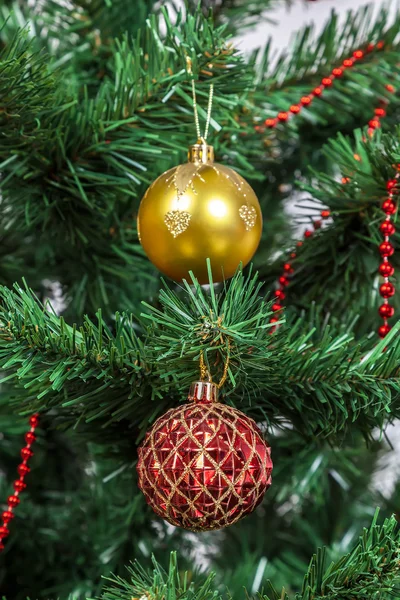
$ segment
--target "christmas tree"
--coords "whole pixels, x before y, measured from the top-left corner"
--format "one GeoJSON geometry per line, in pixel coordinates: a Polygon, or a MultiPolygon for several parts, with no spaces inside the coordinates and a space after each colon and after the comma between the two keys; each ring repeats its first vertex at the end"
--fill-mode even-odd
{"type": "MultiPolygon", "coordinates": [[[[350,13],[342,22],[334,12],[319,35],[310,27],[300,30],[286,52],[274,57],[270,42],[249,56],[242,54],[233,41],[271,12],[279,0],[191,0],[180,10],[175,3],[146,0],[19,0],[1,3],[0,108],[1,234],[0,261],[0,352],[1,386],[0,500],[4,509],[0,562],[0,592],[8,600],[131,600],[203,600],[260,595],[263,600],[387,600],[400,597],[400,539],[396,519],[400,504],[400,473],[397,466],[395,422],[400,415],[399,341],[396,317],[400,304],[395,288],[395,271],[400,264],[400,235],[395,232],[400,158],[400,14],[383,8],[376,16],[371,5],[350,13]],[[272,449],[272,486],[254,512],[227,528],[196,533],[171,525],[154,514],[137,484],[138,449],[151,427],[167,410],[185,406],[189,385],[200,378],[199,368],[221,384],[220,400],[258,423],[272,449]],[[147,257],[139,241],[137,222],[140,201],[149,185],[165,171],[185,162],[188,146],[196,142],[192,85],[195,89],[200,128],[204,128],[211,83],[214,88],[208,140],[214,147],[216,161],[235,170],[256,192],[263,214],[262,239],[252,261],[223,283],[208,265],[209,286],[201,286],[193,273],[178,282],[163,277],[147,257]],[[17,469],[30,417],[22,468],[17,469]],[[299,202],[298,218],[287,208],[299,202]]],[[[212,222],[205,235],[210,246],[214,243],[212,222]]]]}

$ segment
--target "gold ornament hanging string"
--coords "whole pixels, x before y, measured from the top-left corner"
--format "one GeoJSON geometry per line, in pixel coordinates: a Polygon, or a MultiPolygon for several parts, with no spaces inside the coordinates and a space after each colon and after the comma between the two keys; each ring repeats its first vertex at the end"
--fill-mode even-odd
{"type": "MultiPolygon", "coordinates": [[[[208,380],[209,383],[213,383],[212,377],[205,363],[203,349],[200,352],[200,375],[201,381],[208,380]]],[[[229,353],[225,360],[223,373],[221,379],[217,385],[218,389],[222,388],[227,378],[230,360],[229,353]]],[[[228,352],[230,349],[230,342],[228,339],[228,352]]]]}
{"type": "Polygon", "coordinates": [[[204,132],[204,136],[201,135],[201,131],[198,112],[197,98],[194,77],[192,69],[192,62],[189,56],[186,57],[187,67],[187,71],[191,78],[193,106],[195,124],[196,128],[197,138],[200,141],[205,145],[208,135],[212,109],[214,88],[214,84],[212,82],[210,85],[208,101],[206,118],[206,122],[204,132]]]}

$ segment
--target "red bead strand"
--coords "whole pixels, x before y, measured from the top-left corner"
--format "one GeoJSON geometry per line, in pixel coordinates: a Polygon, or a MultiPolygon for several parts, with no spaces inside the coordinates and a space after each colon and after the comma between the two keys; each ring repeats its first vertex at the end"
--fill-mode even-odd
{"type": "Polygon", "coordinates": [[[397,210],[397,204],[395,200],[395,196],[399,190],[400,171],[398,171],[394,177],[388,181],[386,187],[388,192],[388,196],[382,204],[382,210],[385,216],[384,220],[380,226],[380,231],[385,238],[379,247],[382,260],[378,270],[384,281],[380,286],[379,292],[383,299],[383,304],[381,304],[378,310],[379,315],[383,319],[383,323],[378,329],[378,335],[382,338],[386,337],[391,328],[387,320],[394,315],[394,307],[389,304],[389,300],[395,293],[395,286],[390,282],[389,278],[393,276],[395,270],[393,266],[389,261],[389,257],[393,255],[394,249],[389,237],[395,233],[395,227],[392,221],[393,216],[397,210]]]}
{"type": "MultiPolygon", "coordinates": [[[[283,307],[283,302],[286,296],[285,288],[290,282],[289,276],[294,273],[293,261],[297,256],[297,252],[293,251],[289,254],[289,259],[283,264],[283,273],[278,279],[278,287],[275,291],[275,297],[273,305],[271,307],[274,313],[279,313],[283,307]]],[[[320,214],[322,219],[315,220],[313,223],[313,230],[309,229],[305,229],[304,236],[305,239],[312,237],[315,231],[321,228],[323,218],[324,220],[329,218],[331,214],[329,210],[323,210],[320,214]]],[[[270,319],[270,323],[276,323],[280,319],[274,314],[270,319]]],[[[276,326],[270,327],[270,333],[272,333],[276,330],[276,326]]],[[[295,246],[299,247],[303,246],[303,242],[299,241],[295,246]]]]}
{"type": "MultiPolygon", "coordinates": [[[[386,108],[388,103],[388,99],[382,99],[378,107],[374,109],[374,114],[372,118],[369,122],[368,134],[371,138],[375,131],[381,127],[381,120],[387,115],[386,108]]],[[[384,87],[391,93],[395,93],[395,89],[392,85],[388,84],[384,87]]]]}
{"type": "Polygon", "coordinates": [[[31,448],[32,444],[36,441],[35,430],[39,423],[39,414],[34,414],[29,418],[30,429],[25,435],[25,439],[26,445],[22,448],[21,453],[22,461],[18,467],[19,479],[15,480],[13,485],[14,489],[13,494],[8,497],[7,504],[7,510],[3,511],[1,516],[2,524],[0,527],[0,552],[4,549],[4,545],[3,541],[10,533],[8,525],[14,517],[14,509],[20,504],[20,493],[25,490],[26,484],[24,480],[30,469],[27,464],[29,460],[33,455],[31,448]]]}
{"type": "MultiPolygon", "coordinates": [[[[264,120],[264,127],[257,125],[255,127],[256,131],[262,132],[264,128],[273,128],[280,123],[288,122],[293,116],[299,114],[304,107],[310,106],[316,97],[322,97],[326,89],[330,88],[334,83],[335,79],[341,78],[344,72],[355,65],[359,61],[363,59],[365,55],[373,51],[378,51],[384,49],[384,43],[381,41],[376,44],[369,44],[365,50],[357,49],[353,52],[352,56],[345,59],[340,67],[333,68],[330,74],[322,78],[321,83],[314,88],[309,94],[302,97],[297,104],[293,104],[285,111],[278,112],[275,117],[269,117],[264,120]]],[[[374,116],[369,123],[369,131],[373,132],[375,129],[380,127],[380,118],[385,115],[380,113],[384,108],[380,106],[377,113],[376,110],[374,116]]],[[[386,88],[391,94],[395,91],[392,85],[388,84],[386,88]]]]}
{"type": "MultiPolygon", "coordinates": [[[[379,272],[385,279],[385,283],[380,287],[380,292],[384,299],[384,303],[379,309],[379,314],[384,320],[384,325],[379,328],[379,334],[383,337],[389,332],[390,328],[386,322],[394,313],[394,308],[388,304],[388,298],[394,295],[395,289],[392,283],[388,282],[388,278],[394,274],[394,268],[389,262],[388,257],[392,256],[394,252],[394,248],[388,238],[396,231],[390,217],[397,212],[397,204],[392,200],[395,193],[400,175],[400,171],[395,177],[387,183],[388,197],[382,204],[382,209],[386,215],[385,221],[381,224],[380,229],[384,236],[384,241],[380,244],[379,248],[383,261],[379,267],[379,272]]],[[[290,260],[284,263],[282,275],[278,279],[278,287],[275,291],[274,303],[271,308],[275,314],[282,310],[284,301],[286,297],[286,293],[285,289],[290,282],[289,276],[293,274],[294,270],[292,262],[296,257],[296,251],[290,253],[290,260]]],[[[320,214],[321,218],[313,222],[313,230],[309,229],[305,229],[304,236],[305,240],[313,236],[314,231],[321,228],[322,220],[328,219],[331,215],[330,210],[322,210],[320,214]]],[[[372,128],[371,123],[368,132],[371,136],[380,125],[380,119],[386,116],[386,111],[382,106],[387,104],[387,100],[382,100],[379,107],[374,110],[374,119],[379,120],[379,124],[372,128]]],[[[352,178],[345,176],[341,180],[343,185],[350,183],[352,178]]],[[[270,323],[276,323],[280,319],[274,314],[270,319],[270,323]]],[[[394,87],[388,84],[386,87],[391,93],[395,91],[394,87]]],[[[295,245],[300,248],[304,242],[299,240],[295,245]]],[[[276,330],[277,326],[272,326],[269,333],[273,333],[276,330]]],[[[361,161],[361,157],[354,155],[357,160],[361,161]]],[[[295,113],[298,111],[293,111],[291,106],[291,112],[295,113]]],[[[330,85],[327,81],[324,86],[330,85]]]]}

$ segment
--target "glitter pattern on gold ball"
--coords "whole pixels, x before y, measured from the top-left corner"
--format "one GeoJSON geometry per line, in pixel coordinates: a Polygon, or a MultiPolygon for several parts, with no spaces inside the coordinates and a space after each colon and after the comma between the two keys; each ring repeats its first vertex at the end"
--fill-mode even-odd
{"type": "Polygon", "coordinates": [[[233,169],[213,162],[213,147],[199,143],[189,147],[188,163],[175,167],[164,173],[148,188],[141,202],[138,217],[139,239],[149,259],[164,274],[176,281],[187,279],[191,270],[201,284],[208,283],[206,258],[210,259],[214,282],[232,277],[240,264],[244,266],[251,260],[259,244],[262,228],[262,215],[258,200],[250,185],[233,169]]]}

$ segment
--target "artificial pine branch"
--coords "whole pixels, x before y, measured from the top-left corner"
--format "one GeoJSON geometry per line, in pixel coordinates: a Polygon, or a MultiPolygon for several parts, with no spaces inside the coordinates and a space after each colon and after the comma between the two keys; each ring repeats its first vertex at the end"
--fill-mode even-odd
{"type": "Polygon", "coordinates": [[[305,436],[336,436],[353,427],[360,429],[368,437],[377,425],[382,427],[400,415],[398,372],[400,342],[395,338],[396,326],[386,340],[371,350],[371,343],[355,346],[349,333],[332,335],[326,327],[318,337],[309,325],[300,321],[269,336],[271,308],[260,295],[260,286],[254,277],[245,278],[240,271],[221,293],[205,292],[195,281],[193,290],[188,284],[180,295],[167,289],[160,296],[161,310],[152,308],[143,316],[153,324],[146,330],[141,322],[127,316],[116,316],[115,332],[110,331],[99,313],[97,325],[86,318],[81,328],[70,327],[50,309],[46,311],[29,291],[0,289],[3,306],[1,312],[0,366],[6,374],[3,380],[17,389],[22,384],[29,392],[21,399],[18,393],[17,409],[25,411],[42,410],[58,407],[70,422],[84,421],[97,431],[96,419],[108,424],[126,420],[143,434],[151,421],[171,406],[184,399],[191,381],[197,379],[200,351],[204,353],[211,373],[218,379],[228,354],[230,358],[229,382],[226,386],[227,399],[257,418],[278,424],[288,421],[305,436]],[[389,348],[382,354],[383,345],[389,348]]]}
{"type": "Polygon", "coordinates": [[[281,593],[276,591],[271,583],[268,584],[268,595],[261,596],[265,600],[326,600],[351,599],[370,600],[375,597],[389,600],[400,588],[400,535],[396,518],[386,519],[382,525],[377,525],[378,510],[369,529],[365,529],[354,549],[340,559],[327,565],[326,549],[319,549],[316,555],[311,559],[308,571],[304,578],[303,588],[300,593],[288,595],[283,589],[281,593]]]}
{"type": "MultiPolygon", "coordinates": [[[[327,549],[319,549],[312,559],[305,577],[302,592],[289,594],[283,590],[280,594],[268,582],[268,595],[259,595],[264,600],[331,600],[359,598],[361,600],[369,600],[376,596],[384,600],[388,600],[400,583],[399,554],[400,536],[395,518],[386,519],[382,525],[377,524],[378,510],[369,529],[365,529],[358,543],[351,552],[327,566],[327,549]]],[[[176,554],[172,553],[168,572],[164,571],[153,558],[153,573],[146,571],[137,563],[128,568],[128,579],[121,577],[110,577],[108,586],[100,596],[100,600],[128,600],[145,597],[151,600],[172,600],[177,597],[187,600],[204,600],[221,597],[217,590],[212,590],[211,586],[213,578],[213,573],[202,583],[189,582],[188,573],[179,572],[176,554]]]]}

